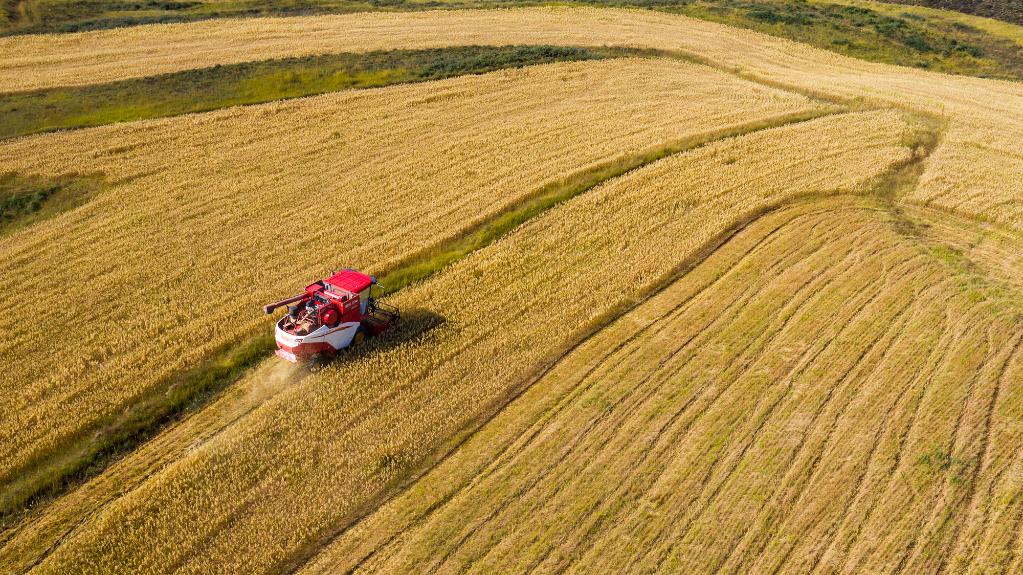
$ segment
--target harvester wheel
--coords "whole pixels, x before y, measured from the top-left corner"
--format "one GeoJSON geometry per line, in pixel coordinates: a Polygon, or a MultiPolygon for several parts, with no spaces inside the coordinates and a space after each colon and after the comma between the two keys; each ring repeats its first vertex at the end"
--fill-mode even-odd
{"type": "Polygon", "coordinates": [[[365,340],[366,336],[366,332],[360,327],[357,331],[353,339],[352,343],[352,347],[358,347],[362,345],[365,340]]]}
{"type": "Polygon", "coordinates": [[[307,364],[307,367],[310,372],[318,372],[329,362],[330,358],[325,355],[321,353],[317,353],[310,358],[307,364]]]}

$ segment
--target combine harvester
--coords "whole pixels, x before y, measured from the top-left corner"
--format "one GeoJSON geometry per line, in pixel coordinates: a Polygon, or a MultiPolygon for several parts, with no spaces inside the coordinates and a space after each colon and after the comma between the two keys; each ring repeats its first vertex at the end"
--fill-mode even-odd
{"type": "Polygon", "coordinates": [[[374,277],[346,268],[328,277],[306,286],[304,293],[264,306],[265,313],[270,314],[277,308],[288,305],[288,313],[276,323],[275,337],[278,348],[276,354],[287,361],[295,363],[306,359],[314,369],[336,356],[339,350],[360,344],[368,336],[378,335],[397,323],[400,317],[398,308],[380,302],[373,292],[380,289],[374,277]]]}

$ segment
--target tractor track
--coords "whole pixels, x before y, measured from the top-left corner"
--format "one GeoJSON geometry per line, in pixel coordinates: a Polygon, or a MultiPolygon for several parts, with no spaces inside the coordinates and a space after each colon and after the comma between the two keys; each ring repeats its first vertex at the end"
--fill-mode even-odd
{"type": "MultiPolygon", "coordinates": [[[[871,346],[865,347],[859,359],[848,369],[843,377],[842,382],[848,381],[849,377],[862,363],[863,359],[877,348],[877,344],[883,339],[890,339],[886,336],[900,333],[905,323],[901,323],[897,330],[892,324],[894,331],[882,332],[871,346]]],[[[818,418],[822,416],[831,404],[834,395],[841,383],[837,384],[829,388],[807,427],[814,430],[818,418]]],[[[806,433],[802,435],[793,455],[783,476],[787,478],[790,474],[795,473],[794,469],[803,454],[810,434],[806,433]]],[[[758,533],[752,532],[755,526],[751,524],[750,529],[740,536],[739,542],[722,561],[719,570],[728,563],[735,552],[751,537],[755,537],[758,533]]],[[[823,454],[823,450],[818,450],[813,454],[808,472],[800,472],[807,476],[804,483],[812,482],[815,470],[823,454]]],[[[775,496],[774,506],[783,509],[782,500],[787,499],[799,500],[802,496],[803,491],[794,494],[780,493],[775,496]]],[[[838,424],[838,420],[841,414],[837,413],[829,428],[829,432],[821,443],[822,449],[829,444],[838,424]]],[[[874,301],[872,297],[870,301],[857,305],[861,310],[860,314],[847,322],[851,324],[858,320],[862,320],[862,315],[874,301]]],[[[769,516],[763,519],[762,523],[773,523],[777,521],[784,521],[786,517],[783,513],[780,517],[769,516]]],[[[862,291],[877,293],[872,282],[862,291]]],[[[781,483],[788,489],[792,488],[791,482],[783,479],[781,483]]],[[[907,312],[912,309],[911,303],[900,314],[907,312]]],[[[802,374],[811,362],[804,362],[802,374]]],[[[767,541],[761,541],[760,551],[766,545],[767,541]]],[[[798,484],[796,488],[805,488],[805,484],[798,484]]],[[[706,511],[707,507],[700,510],[701,514],[706,511]]],[[[902,321],[900,316],[896,321],[902,321]]],[[[906,262],[907,266],[913,262],[906,262]]],[[[758,527],[762,522],[758,521],[758,527]]]]}

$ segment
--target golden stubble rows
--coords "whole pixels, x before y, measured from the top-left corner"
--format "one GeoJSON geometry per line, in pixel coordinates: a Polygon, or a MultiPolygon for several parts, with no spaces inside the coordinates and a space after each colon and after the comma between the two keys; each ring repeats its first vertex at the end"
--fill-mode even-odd
{"type": "Polygon", "coordinates": [[[262,304],[292,294],[333,267],[353,266],[373,272],[467,228],[549,183],[579,170],[691,136],[818,107],[805,97],[743,81],[706,67],[681,62],[631,59],[534,67],[432,83],[318,97],[174,118],[26,138],[0,144],[0,166],[28,174],[55,175],[71,172],[104,173],[113,186],[84,207],[4,239],[0,245],[0,356],[16,358],[0,375],[0,478],[154,388],[155,383],[197,362],[212,351],[268,324],[258,310],[262,304]],[[32,303],[39,298],[60,303],[44,311],[32,303]]]}
{"type": "Polygon", "coordinates": [[[333,542],[304,569],[308,573],[355,572],[688,572],[885,572],[905,558],[905,572],[931,572],[941,560],[957,554],[957,570],[971,565],[1004,572],[1013,553],[1013,518],[1023,511],[1020,501],[1006,502],[1021,481],[1004,473],[1021,464],[1016,448],[1023,432],[1013,421],[1019,394],[1010,383],[1023,374],[1022,329],[995,299],[976,299],[964,291],[955,272],[868,202],[829,199],[787,209],[757,221],[690,273],[576,349],[437,468],[333,542]],[[955,462],[947,469],[922,463],[920,456],[954,448],[955,462]],[[943,542],[930,553],[918,551],[933,541],[943,542]],[[937,522],[944,513],[959,518],[956,522],[937,522]]]}
{"type": "Polygon", "coordinates": [[[836,116],[723,141],[660,162],[608,183],[539,217],[488,248],[475,253],[431,279],[401,292],[395,299],[404,309],[427,308],[447,320],[421,339],[328,370],[280,394],[224,433],[158,474],[90,519],[40,564],[39,572],[101,571],[113,564],[128,572],[162,572],[173,566],[185,572],[262,570],[288,563],[325,537],[470,422],[500,407],[539,365],[557,358],[580,330],[661,281],[722,230],[800,194],[860,191],[893,164],[909,159],[910,151],[899,144],[911,129],[898,112],[872,112],[836,116]]]}
{"type": "Polygon", "coordinates": [[[432,12],[408,14],[373,14],[215,21],[130,28],[65,35],[49,35],[0,39],[0,90],[20,90],[68,84],[85,84],[240,61],[331,52],[473,44],[547,43],[555,44],[626,45],[685,51],[720,66],[773,81],[850,98],[868,98],[939,115],[949,120],[949,130],[919,186],[907,199],[1023,228],[1023,192],[1020,187],[1023,163],[1017,144],[1023,140],[1023,84],[953,76],[857,60],[782,39],[679,16],[648,11],[583,8],[534,8],[521,10],[432,12]]]}

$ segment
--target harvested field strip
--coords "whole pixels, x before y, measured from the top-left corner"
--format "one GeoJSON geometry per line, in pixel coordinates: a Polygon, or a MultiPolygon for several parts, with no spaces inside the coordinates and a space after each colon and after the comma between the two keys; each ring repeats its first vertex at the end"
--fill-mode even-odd
{"type": "Polygon", "coordinates": [[[105,174],[112,186],[84,206],[6,238],[0,246],[1,325],[13,336],[0,343],[0,352],[23,360],[1,373],[0,474],[9,483],[22,470],[52,453],[68,454],[75,443],[90,451],[88,430],[101,427],[133,404],[162,393],[161,384],[224,346],[270,324],[257,313],[261,304],[295,290],[295,278],[317,277],[345,263],[374,273],[391,269],[404,258],[474,227],[554,182],[589,169],[653,153],[676,142],[822,109],[807,98],[758,86],[700,66],[667,60],[620,59],[548,65],[416,85],[353,92],[176,118],[24,138],[0,145],[0,161],[19,172],[58,176],[70,165],[105,174]],[[54,316],[24,320],[33,311],[19,302],[23,294],[42,293],[55,285],[77,296],[68,300],[63,313],[78,319],[70,324],[54,316]],[[59,365],[45,360],[56,353],[63,358],[59,365]],[[61,421],[61,426],[35,425],[39,421],[61,421]],[[693,99],[677,99],[679,90],[693,99]]]}
{"type": "Polygon", "coordinates": [[[914,239],[899,234],[897,221],[863,201],[825,200],[783,210],[753,223],[690,273],[577,348],[441,464],[372,515],[348,529],[301,572],[613,572],[671,570],[685,572],[889,572],[904,560],[908,572],[932,572],[953,557],[955,571],[983,565],[1003,572],[1018,551],[994,522],[1018,521],[1023,502],[995,498],[1016,483],[1004,468],[1023,464],[1015,454],[1020,436],[1003,383],[1023,378],[1023,331],[998,302],[970,300],[959,288],[956,271],[914,239]],[[963,516],[971,518],[919,530],[933,518],[963,516]],[[887,506],[875,519],[864,518],[865,511],[887,506]]]}
{"type": "MultiPolygon", "coordinates": [[[[25,570],[73,528],[87,513],[103,506],[165,465],[218,434],[279,391],[284,383],[296,381],[305,375],[298,370],[275,367],[276,359],[272,359],[207,408],[201,405],[213,393],[235,382],[240,369],[250,366],[270,353],[273,343],[264,329],[259,335],[241,339],[229,348],[227,354],[216,355],[173,378],[176,396],[188,392],[186,411],[201,409],[197,416],[174,428],[86,486],[71,493],[45,512],[29,531],[31,535],[5,550],[17,549],[17,570],[25,570]]],[[[494,215],[471,233],[454,237],[413,256],[383,273],[382,282],[392,294],[415,281],[421,280],[463,257],[489,244],[540,213],[599,184],[667,156],[707,144],[715,140],[738,136],[835,113],[835,109],[824,108],[688,138],[648,153],[600,165],[548,186],[505,211],[494,215]]],[[[102,449],[84,460],[98,473],[106,463],[141,445],[169,419],[179,414],[178,404],[161,403],[153,407],[171,410],[164,416],[154,418],[151,425],[145,421],[118,427],[118,437],[129,435],[137,441],[113,443],[110,451],[102,449]]],[[[398,335],[388,337],[384,345],[395,339],[403,340],[433,325],[420,325],[415,311],[405,314],[404,326],[398,335]]],[[[61,478],[61,488],[71,488],[86,477],[70,472],[61,478]]]]}
{"type": "Polygon", "coordinates": [[[385,495],[456,444],[460,435],[488,418],[575,343],[669,277],[722,232],[800,194],[857,192],[911,155],[900,143],[910,129],[897,112],[875,112],[839,115],[723,141],[659,161],[558,206],[394,298],[403,309],[429,308],[447,321],[420,339],[315,375],[277,395],[221,435],[183,457],[89,518],[36,567],[41,574],[115,563],[135,572],[204,571],[215,565],[225,570],[284,569],[301,562],[348,523],[372,510],[385,495]]]}
{"type": "Polygon", "coordinates": [[[234,64],[80,87],[65,87],[0,95],[0,116],[6,119],[0,126],[0,139],[53,130],[86,127],[169,116],[320,94],[349,89],[361,89],[432,80],[546,63],[623,57],[640,51],[623,49],[541,46],[453,46],[426,50],[402,50],[333,54],[234,64]]]}

